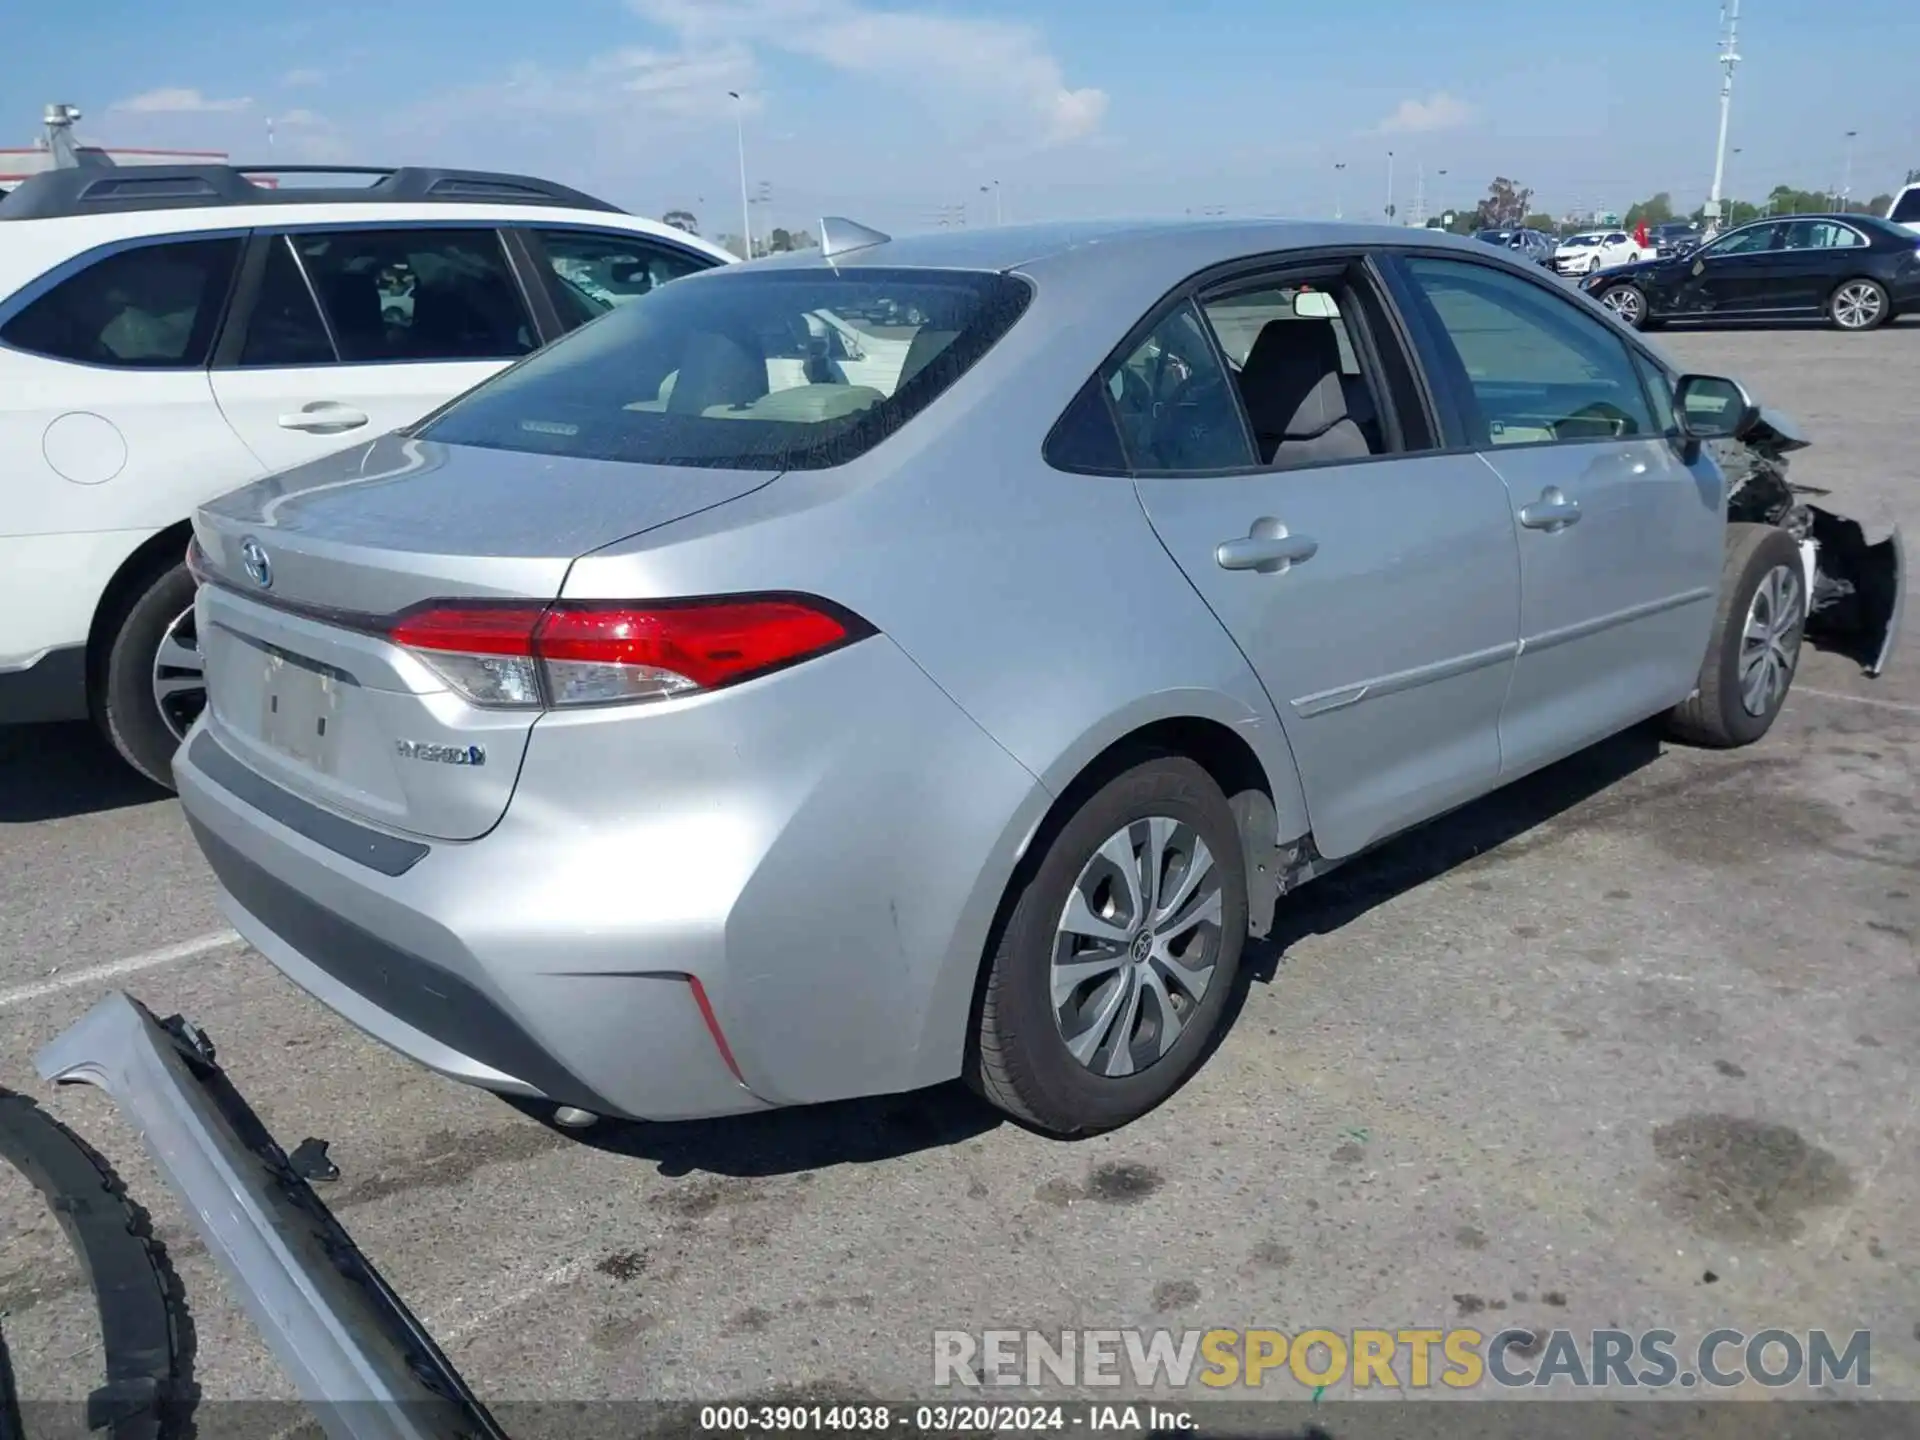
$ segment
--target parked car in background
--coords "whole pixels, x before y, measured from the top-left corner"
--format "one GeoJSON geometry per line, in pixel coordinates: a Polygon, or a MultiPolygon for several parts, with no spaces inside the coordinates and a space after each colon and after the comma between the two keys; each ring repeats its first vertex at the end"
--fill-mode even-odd
{"type": "Polygon", "coordinates": [[[1909,184],[1891,201],[1885,218],[1916,233],[1920,233],[1920,184],[1909,184]]]}
{"type": "Polygon", "coordinates": [[[359,188],[271,188],[224,166],[59,169],[31,177],[0,202],[0,464],[8,501],[0,523],[0,723],[93,718],[127,761],[156,783],[171,785],[171,754],[204,703],[205,689],[185,554],[193,506],[267,472],[288,468],[411,422],[550,339],[667,280],[730,260],[716,245],[547,181],[475,172],[397,169],[359,188]]]}
{"type": "Polygon", "coordinates": [[[1753,223],[1730,230],[1690,253],[1601,272],[1582,281],[1583,287],[1627,324],[1644,329],[1673,320],[1720,318],[1757,319],[1823,314],[1837,329],[1867,331],[1920,304],[1920,241],[1905,227],[1874,216],[1804,215],[1753,223]]]}
{"type": "Polygon", "coordinates": [[[1686,253],[1701,244],[1701,233],[1698,227],[1687,221],[1673,221],[1653,226],[1650,234],[1657,258],[1672,258],[1686,253]]]}
{"type": "Polygon", "coordinates": [[[551,1102],[558,1121],[711,1116],[968,1080],[995,1104],[1050,1134],[1109,1130],[1158,1105],[1199,1065],[1228,1014],[1245,941],[1268,932],[1283,894],[1387,838],[1654,715],[1697,743],[1743,746],[1768,732],[1792,684],[1809,602],[1801,549],[1778,525],[1730,521],[1712,439],[1736,443],[1761,417],[1737,382],[1677,374],[1638,338],[1514,255],[1420,229],[1264,222],[994,228],[897,240],[828,219],[819,250],[677,280],[474,389],[417,427],[262,481],[199,508],[192,556],[213,695],[175,764],[185,811],[237,930],[285,974],[380,1041],[459,1081],[551,1102]],[[820,315],[919,315],[897,371],[794,370],[779,357],[820,315]]]}
{"type": "Polygon", "coordinates": [[[1497,228],[1477,231],[1474,238],[1482,243],[1518,253],[1529,261],[1544,265],[1550,264],[1556,241],[1539,230],[1525,227],[1510,229],[1497,228]]]}
{"type": "Polygon", "coordinates": [[[1552,268],[1561,275],[1587,275],[1609,267],[1639,262],[1646,254],[1624,230],[1583,231],[1560,241],[1553,252],[1552,268]]]}

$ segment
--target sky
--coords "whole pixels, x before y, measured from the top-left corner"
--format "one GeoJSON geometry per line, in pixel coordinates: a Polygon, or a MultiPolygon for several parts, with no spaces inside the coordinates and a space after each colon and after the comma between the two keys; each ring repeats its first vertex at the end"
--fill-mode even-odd
{"type": "MultiPolygon", "coordinates": [[[[395,0],[319,6],[282,0],[97,0],[87,7],[23,6],[9,18],[0,63],[0,146],[31,144],[45,102],[78,104],[89,143],[226,150],[239,162],[463,165],[547,175],[644,214],[689,209],[708,235],[740,230],[742,137],[756,234],[837,213],[897,233],[949,223],[1119,215],[1206,213],[1382,218],[1390,195],[1400,214],[1472,204],[1497,174],[1532,188],[1541,209],[1619,209],[1663,189],[1685,210],[1708,195],[1718,126],[1718,0],[1603,0],[1580,6],[1529,0],[1353,0],[1306,5],[1267,0],[815,0],[395,0]]],[[[1910,0],[1752,0],[1741,14],[1726,193],[1746,198],[1783,183],[1814,190],[1841,186],[1850,142],[1853,196],[1882,194],[1920,164],[1920,87],[1911,82],[1920,17],[1910,0]]]]}

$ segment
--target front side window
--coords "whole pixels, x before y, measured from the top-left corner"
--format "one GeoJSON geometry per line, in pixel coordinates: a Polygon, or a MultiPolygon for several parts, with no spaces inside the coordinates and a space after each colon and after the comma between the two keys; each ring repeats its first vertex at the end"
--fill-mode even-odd
{"type": "Polygon", "coordinates": [[[1121,362],[1102,373],[1133,469],[1140,473],[1176,473],[1251,467],[1255,460],[1233,391],[1233,382],[1214,347],[1199,310],[1189,300],[1168,314],[1121,362]]]}
{"type": "Polygon", "coordinates": [[[564,325],[571,329],[646,294],[661,285],[712,266],[710,262],[637,236],[600,231],[541,230],[537,231],[538,247],[545,264],[549,290],[564,325]]]}
{"type": "Polygon", "coordinates": [[[514,359],[537,348],[534,330],[497,234],[491,230],[427,228],[300,233],[290,238],[325,313],[342,361],[348,363],[466,361],[514,359]]]}
{"type": "Polygon", "coordinates": [[[238,237],[137,246],[103,257],[36,298],[0,329],[0,341],[20,349],[58,359],[122,368],[196,368],[206,362],[243,243],[238,237]]]}
{"type": "Polygon", "coordinates": [[[1623,438],[1662,433],[1650,412],[1626,342],[1572,300],[1506,272],[1459,261],[1414,256],[1405,262],[1408,274],[1433,311],[1463,370],[1478,411],[1475,444],[1496,446],[1623,438]]]}
{"type": "Polygon", "coordinates": [[[1750,227],[1730,233],[1708,246],[1703,253],[1713,257],[1717,257],[1764,252],[1773,248],[1779,227],[1775,224],[1764,224],[1750,227]]]}
{"type": "Polygon", "coordinates": [[[982,272],[873,268],[754,271],[723,268],[656,289],[613,310],[461,398],[419,431],[422,437],[451,444],[639,463],[753,469],[817,469],[845,463],[884,441],[970,369],[1022,314],[1031,295],[1024,281],[982,272]]]}

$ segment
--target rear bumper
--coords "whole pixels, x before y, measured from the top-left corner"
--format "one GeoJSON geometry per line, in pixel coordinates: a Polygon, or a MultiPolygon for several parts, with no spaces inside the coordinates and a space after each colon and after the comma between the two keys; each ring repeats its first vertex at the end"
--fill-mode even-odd
{"type": "Polygon", "coordinates": [[[85,719],[89,713],[86,678],[86,653],[84,644],[52,648],[24,666],[0,670],[0,724],[59,722],[85,719]]]}
{"type": "Polygon", "coordinates": [[[222,1074],[189,1028],[170,1034],[138,1002],[114,993],[54,1040],[37,1057],[38,1072],[49,1082],[90,1084],[107,1092],[124,1112],[264,1338],[332,1440],[422,1440],[459,1435],[498,1440],[502,1433],[425,1331],[359,1251],[222,1074]]]}
{"type": "Polygon", "coordinates": [[[219,723],[205,720],[175,762],[179,794],[236,929],[294,981],[367,1033],[438,1072],[487,1089],[542,1097],[605,1115],[670,1121],[910,1089],[958,1076],[983,942],[1021,844],[1048,806],[1046,791],[885,637],[880,637],[738,688],[653,709],[546,715],[534,727],[507,814],[480,840],[430,843],[357,824],[283,792],[279,800],[206,759],[219,723]],[[352,857],[354,835],[320,831],[298,806],[387,846],[412,845],[423,853],[352,857]]]}

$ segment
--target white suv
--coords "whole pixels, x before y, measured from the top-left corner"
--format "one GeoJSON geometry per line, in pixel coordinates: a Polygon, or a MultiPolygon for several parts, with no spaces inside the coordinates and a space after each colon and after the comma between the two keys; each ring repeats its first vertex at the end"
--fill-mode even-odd
{"type": "Polygon", "coordinates": [[[1920,183],[1906,185],[1889,205],[1885,219],[1901,224],[1910,230],[1920,233],[1920,183]]]}
{"type": "Polygon", "coordinates": [[[409,424],[522,356],[631,296],[734,257],[699,238],[543,180],[472,172],[399,168],[350,189],[269,187],[225,166],[58,169],[29,179],[0,201],[0,723],[94,718],[126,760],[158,783],[171,786],[171,755],[205,700],[185,557],[193,508],[232,488],[409,424]]]}

